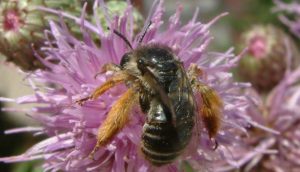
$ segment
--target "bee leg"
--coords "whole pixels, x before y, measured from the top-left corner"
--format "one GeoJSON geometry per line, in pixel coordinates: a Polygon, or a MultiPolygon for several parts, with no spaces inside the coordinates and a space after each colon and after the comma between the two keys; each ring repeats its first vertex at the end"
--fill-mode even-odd
{"type": "Polygon", "coordinates": [[[91,96],[89,96],[78,100],[76,100],[76,103],[80,105],[81,106],[82,106],[84,102],[89,101],[87,100],[91,99],[91,96]]]}
{"type": "MultiPolygon", "coordinates": [[[[223,103],[222,100],[214,89],[198,80],[198,75],[202,75],[202,71],[196,65],[192,64],[189,69],[188,74],[191,84],[193,88],[196,92],[200,94],[202,102],[200,106],[199,111],[202,120],[208,132],[209,136],[211,139],[215,137],[220,127],[221,111],[223,107],[223,103]]],[[[216,141],[216,148],[217,146],[218,145],[216,141]]]]}
{"type": "Polygon", "coordinates": [[[128,78],[128,75],[122,73],[118,73],[118,74],[112,77],[100,86],[94,90],[94,92],[90,95],[89,96],[76,101],[79,105],[81,105],[86,101],[90,99],[95,99],[102,95],[105,92],[111,88],[124,81],[128,78]]]}
{"type": "Polygon", "coordinates": [[[102,74],[108,71],[117,72],[118,72],[122,69],[119,68],[121,67],[117,65],[112,63],[108,63],[103,65],[101,70],[97,73],[95,74],[94,78],[96,79],[98,75],[102,74]]]}
{"type": "Polygon", "coordinates": [[[221,99],[217,94],[215,90],[214,90],[210,87],[199,82],[200,83],[197,83],[195,87],[198,92],[200,93],[202,101],[202,105],[200,107],[200,111],[201,117],[205,126],[208,131],[209,137],[211,138],[215,137],[220,127],[220,120],[221,112],[223,105],[223,103],[221,99]]]}
{"type": "Polygon", "coordinates": [[[219,144],[217,140],[215,139],[211,139],[214,143],[214,145],[212,149],[215,150],[218,148],[219,144]]]}
{"type": "Polygon", "coordinates": [[[97,142],[94,148],[90,154],[89,156],[92,160],[93,158],[95,153],[100,147],[104,146],[108,143],[109,143],[113,136],[114,136],[124,127],[127,122],[129,118],[129,115],[133,107],[137,102],[138,98],[138,94],[135,92],[133,88],[129,88],[113,105],[106,118],[98,130],[97,138],[97,142]]]}

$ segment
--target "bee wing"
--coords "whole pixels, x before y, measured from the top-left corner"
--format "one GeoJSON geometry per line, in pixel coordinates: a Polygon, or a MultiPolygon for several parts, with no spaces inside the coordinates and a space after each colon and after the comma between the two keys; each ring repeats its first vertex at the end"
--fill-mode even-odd
{"type": "MultiPolygon", "coordinates": [[[[195,113],[200,115],[196,115],[197,118],[200,117],[202,122],[208,133],[210,139],[214,141],[215,143],[214,149],[216,149],[218,145],[218,144],[214,137],[216,136],[218,131],[220,127],[221,117],[221,113],[223,106],[223,102],[221,98],[215,90],[211,87],[206,84],[201,82],[198,78],[201,74],[201,69],[199,68],[195,65],[191,64],[191,65],[188,72],[190,74],[189,76],[190,82],[195,93],[194,93],[197,106],[196,110],[198,111],[195,113]]],[[[201,131],[201,127],[197,130],[201,131]]],[[[195,120],[198,121],[198,119],[195,120]]]]}
{"type": "Polygon", "coordinates": [[[144,70],[144,76],[147,80],[151,86],[156,91],[157,91],[160,96],[160,99],[165,106],[170,110],[172,117],[172,122],[175,127],[176,123],[176,117],[174,107],[172,102],[170,98],[161,85],[157,79],[157,78],[151,70],[147,67],[145,67],[144,70]]]}
{"type": "Polygon", "coordinates": [[[191,103],[193,103],[194,109],[193,113],[195,114],[194,117],[195,125],[192,132],[192,137],[190,142],[188,146],[189,148],[182,154],[187,155],[191,155],[195,153],[197,153],[197,151],[195,151],[199,145],[201,140],[201,122],[200,115],[198,115],[199,111],[198,102],[202,101],[199,98],[200,96],[201,95],[196,92],[197,93],[194,93],[188,77],[182,64],[177,64],[180,66],[181,78],[180,84],[182,84],[178,87],[182,88],[184,87],[183,84],[185,83],[189,83],[188,89],[189,94],[184,93],[182,89],[179,89],[180,92],[179,95],[186,95],[188,96],[188,100],[191,100],[191,103]]]}

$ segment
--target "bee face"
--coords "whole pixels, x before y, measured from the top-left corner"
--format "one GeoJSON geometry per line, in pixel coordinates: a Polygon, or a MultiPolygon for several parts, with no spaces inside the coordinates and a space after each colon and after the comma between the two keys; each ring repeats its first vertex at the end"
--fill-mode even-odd
{"type": "Polygon", "coordinates": [[[129,53],[125,53],[121,59],[120,64],[121,68],[124,69],[126,65],[127,66],[129,65],[127,64],[134,63],[135,59],[134,61],[132,52],[127,52],[129,53]]]}
{"type": "Polygon", "coordinates": [[[139,80],[143,80],[143,78],[141,77],[143,73],[141,69],[141,66],[143,66],[143,59],[136,55],[136,51],[132,51],[132,52],[125,53],[121,59],[120,64],[121,69],[125,72],[129,73],[131,75],[136,76],[134,77],[141,79],[139,80]]]}
{"type": "Polygon", "coordinates": [[[155,74],[162,72],[170,71],[171,70],[176,68],[176,66],[174,62],[174,56],[170,48],[168,48],[164,46],[155,44],[150,44],[152,45],[142,46],[128,53],[124,54],[120,62],[120,65],[123,70],[127,70],[132,72],[133,73],[138,73],[141,75],[145,72],[145,68],[147,68],[153,72],[155,74]]]}
{"type": "Polygon", "coordinates": [[[146,67],[150,69],[159,73],[160,72],[168,71],[176,68],[175,63],[174,55],[172,51],[168,48],[162,45],[154,44],[150,45],[144,46],[136,50],[136,56],[138,57],[138,61],[137,62],[140,69],[141,70],[146,67]]]}

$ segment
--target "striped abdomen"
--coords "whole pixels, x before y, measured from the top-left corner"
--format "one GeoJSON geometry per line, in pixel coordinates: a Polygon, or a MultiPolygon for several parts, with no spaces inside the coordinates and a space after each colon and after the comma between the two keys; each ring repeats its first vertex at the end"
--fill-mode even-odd
{"type": "Polygon", "coordinates": [[[150,121],[144,124],[141,147],[142,151],[144,154],[146,159],[150,161],[153,165],[160,166],[165,164],[172,163],[182,152],[189,142],[191,137],[194,124],[193,118],[189,114],[192,109],[186,111],[184,107],[180,107],[183,108],[177,110],[178,113],[185,112],[182,114],[186,114],[183,119],[178,118],[175,126],[171,121],[167,119],[170,114],[166,108],[165,109],[163,105],[159,105],[150,109],[150,113],[148,113],[148,118],[150,115],[150,121]],[[152,110],[156,110],[155,114],[152,110]]]}

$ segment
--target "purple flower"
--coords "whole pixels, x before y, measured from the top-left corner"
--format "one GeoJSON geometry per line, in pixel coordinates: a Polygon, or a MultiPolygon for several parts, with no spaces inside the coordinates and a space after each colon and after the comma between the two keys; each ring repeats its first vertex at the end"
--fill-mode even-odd
{"type": "MultiPolygon", "coordinates": [[[[7,133],[26,132],[32,132],[36,135],[46,134],[48,138],[38,143],[22,155],[0,159],[4,162],[11,162],[26,161],[36,159],[44,159],[43,168],[47,171],[128,171],[149,171],[153,169],[160,171],[180,171],[180,165],[182,161],[187,161],[196,169],[202,169],[213,170],[215,161],[222,159],[228,160],[228,146],[233,144],[238,146],[241,142],[241,138],[246,132],[246,127],[250,125],[259,126],[251,118],[244,115],[250,99],[240,91],[250,85],[233,81],[230,71],[237,63],[240,57],[233,54],[231,49],[224,53],[208,52],[207,48],[212,38],[209,33],[209,27],[225,14],[218,16],[207,24],[196,21],[198,10],[196,11],[193,18],[186,24],[181,24],[180,17],[183,8],[179,5],[176,12],[168,21],[166,30],[161,31],[163,10],[163,1],[155,1],[149,16],[145,23],[145,29],[150,20],[152,24],[144,37],[143,44],[157,43],[169,46],[180,59],[186,68],[193,63],[203,70],[203,76],[199,79],[217,91],[223,101],[224,105],[221,128],[216,137],[219,146],[217,150],[213,150],[214,145],[200,121],[198,121],[200,135],[196,135],[194,141],[196,149],[191,146],[186,147],[186,152],[171,164],[158,168],[151,165],[139,152],[139,148],[145,116],[138,107],[132,111],[129,122],[113,139],[108,145],[99,149],[95,154],[94,159],[87,158],[96,143],[97,130],[104,120],[113,103],[127,88],[122,85],[111,89],[96,100],[87,101],[82,107],[75,102],[79,99],[88,96],[97,87],[103,83],[111,76],[109,72],[95,76],[100,70],[104,64],[111,63],[119,64],[122,56],[130,50],[124,41],[118,36],[111,32],[107,33],[99,24],[95,26],[88,21],[83,20],[84,17],[76,18],[65,13],[49,9],[40,8],[73,19],[81,26],[84,40],[79,40],[72,36],[63,21],[59,24],[50,21],[50,32],[46,32],[49,39],[46,43],[48,46],[42,49],[48,56],[45,60],[41,59],[49,70],[38,70],[28,74],[27,79],[36,94],[18,98],[17,100],[2,99],[8,101],[13,101],[19,104],[27,104],[32,103],[36,104],[35,108],[28,110],[27,114],[41,124],[42,128],[33,128],[29,127],[7,131],[7,133]],[[98,35],[101,42],[101,47],[96,46],[89,35],[91,32],[98,35]],[[54,64],[49,61],[58,62],[54,64]]],[[[101,0],[100,6],[105,14],[110,30],[118,30],[130,41],[135,49],[138,45],[139,36],[145,32],[143,31],[134,37],[133,26],[132,6],[129,5],[123,16],[110,16],[101,0]]]]}
{"type": "Polygon", "coordinates": [[[299,111],[300,99],[300,88],[299,84],[300,78],[300,67],[293,71],[287,71],[285,78],[281,82],[268,97],[264,107],[268,107],[268,115],[266,115],[265,120],[268,126],[270,126],[281,133],[278,135],[266,135],[266,137],[273,141],[273,144],[270,144],[270,148],[275,149],[277,153],[269,155],[267,159],[263,162],[263,166],[267,169],[278,172],[288,169],[292,172],[300,171],[300,165],[299,161],[300,155],[300,136],[299,132],[300,126],[300,115],[299,111]]]}
{"type": "Polygon", "coordinates": [[[282,22],[283,23],[288,26],[292,33],[296,35],[299,39],[300,37],[300,3],[295,1],[291,3],[285,3],[280,0],[274,0],[274,2],[276,5],[275,9],[273,10],[276,12],[286,12],[286,13],[294,15],[294,19],[289,19],[287,16],[281,15],[279,17],[282,22]]]}
{"type": "MultiPolygon", "coordinates": [[[[283,78],[277,86],[267,95],[259,95],[252,90],[247,93],[253,97],[257,97],[253,105],[248,107],[248,115],[258,123],[269,127],[273,129],[273,131],[262,130],[255,128],[249,128],[248,137],[244,139],[247,144],[230,147],[229,150],[238,150],[239,153],[234,155],[234,159],[240,159],[236,162],[231,162],[231,165],[234,164],[240,167],[245,171],[271,171],[278,172],[287,171],[295,172],[300,170],[300,165],[299,161],[300,155],[300,137],[299,133],[300,125],[300,115],[299,111],[300,99],[300,89],[299,85],[300,77],[300,66],[293,70],[292,69],[292,61],[291,46],[287,40],[285,44],[288,50],[286,58],[287,69],[283,78]]],[[[225,165],[217,171],[229,171],[234,168],[225,165]]]]}

